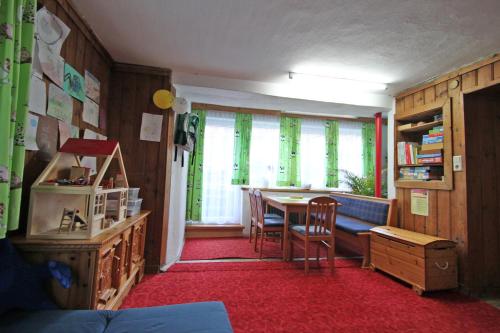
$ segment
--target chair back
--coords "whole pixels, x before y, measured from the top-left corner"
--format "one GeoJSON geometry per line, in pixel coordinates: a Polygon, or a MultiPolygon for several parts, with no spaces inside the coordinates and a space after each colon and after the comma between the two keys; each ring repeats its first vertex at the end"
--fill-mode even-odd
{"type": "Polygon", "coordinates": [[[309,200],[307,209],[306,226],[305,230],[308,237],[311,230],[314,236],[325,236],[330,235],[333,237],[335,229],[336,214],[337,206],[337,201],[330,197],[323,196],[319,197],[316,197],[309,200]],[[312,230],[309,229],[312,225],[312,230]]]}
{"type": "Polygon", "coordinates": [[[264,224],[264,206],[263,201],[262,194],[260,190],[255,190],[254,193],[256,209],[257,216],[256,214],[257,222],[260,223],[264,224]]]}
{"type": "Polygon", "coordinates": [[[257,221],[257,212],[256,201],[255,197],[254,190],[253,188],[250,188],[248,192],[249,192],[250,207],[251,213],[251,219],[255,224],[257,221]]]}

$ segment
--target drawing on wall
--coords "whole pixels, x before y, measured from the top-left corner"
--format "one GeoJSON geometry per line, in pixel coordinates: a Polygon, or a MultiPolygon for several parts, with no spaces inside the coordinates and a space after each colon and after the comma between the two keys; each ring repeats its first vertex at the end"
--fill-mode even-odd
{"type": "Polygon", "coordinates": [[[50,83],[49,88],[48,105],[47,110],[47,114],[56,118],[64,121],[67,123],[71,124],[73,116],[73,101],[71,97],[64,91],[55,85],[50,83]]]}
{"type": "Polygon", "coordinates": [[[161,137],[162,123],[163,119],[163,115],[159,115],[147,113],[143,113],[142,118],[141,128],[140,135],[140,140],[149,141],[160,142],[161,137]]]}
{"type": "Polygon", "coordinates": [[[71,127],[71,137],[74,138],[79,138],[80,130],[78,126],[70,125],[71,127]]]}
{"type": "Polygon", "coordinates": [[[39,120],[38,116],[28,113],[28,118],[27,125],[25,131],[25,146],[26,150],[35,151],[39,150],[36,140],[37,134],[38,124],[38,120],[39,120]]]}
{"type": "Polygon", "coordinates": [[[46,75],[56,84],[61,87],[63,86],[64,76],[64,59],[58,55],[51,52],[49,48],[42,43],[38,43],[38,56],[41,68],[46,75]]]}
{"type": "Polygon", "coordinates": [[[57,119],[51,117],[45,116],[40,116],[38,122],[38,128],[36,136],[36,140],[39,150],[38,157],[42,161],[50,161],[57,151],[57,141],[58,123],[57,119]]]}
{"type": "Polygon", "coordinates": [[[31,78],[30,89],[30,93],[28,107],[29,111],[42,115],[46,115],[46,107],[47,99],[46,84],[44,80],[36,74],[34,72],[31,78]]]}
{"type": "Polygon", "coordinates": [[[98,79],[88,71],[86,69],[85,72],[85,90],[86,96],[93,100],[95,103],[99,104],[100,100],[100,83],[98,79]]]}
{"type": "Polygon", "coordinates": [[[42,7],[37,13],[35,23],[38,40],[44,43],[54,54],[59,55],[61,50],[62,45],[69,34],[71,30],[69,28],[64,22],[46,8],[46,7],[42,7]]]}
{"type": "Polygon", "coordinates": [[[90,98],[86,97],[84,102],[83,109],[82,117],[83,121],[92,125],[96,127],[99,127],[99,105],[92,101],[90,98]]]}
{"type": "Polygon", "coordinates": [[[70,65],[67,63],[65,63],[64,68],[64,89],[68,94],[81,101],[84,102],[85,96],[84,85],[85,85],[83,76],[70,65]]]}
{"type": "Polygon", "coordinates": [[[59,120],[58,122],[59,134],[59,149],[71,136],[71,128],[69,124],[63,121],[59,120]]]}

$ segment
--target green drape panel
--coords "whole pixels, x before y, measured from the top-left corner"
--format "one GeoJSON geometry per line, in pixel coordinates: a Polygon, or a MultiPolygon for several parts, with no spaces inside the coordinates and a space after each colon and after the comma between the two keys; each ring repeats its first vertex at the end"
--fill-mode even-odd
{"type": "Polygon", "coordinates": [[[236,113],[234,135],[233,167],[232,179],[231,182],[234,185],[249,185],[249,161],[251,137],[252,125],[252,114],[236,113]]]}
{"type": "Polygon", "coordinates": [[[31,72],[32,55],[34,36],[34,21],[36,6],[36,0],[0,0],[0,7],[0,238],[4,238],[7,230],[15,230],[18,226],[25,149],[24,144],[24,137],[31,72]]]}
{"type": "Polygon", "coordinates": [[[279,159],[279,165],[277,185],[280,186],[300,186],[300,147],[301,125],[301,119],[299,118],[282,116],[280,120],[280,136],[279,159]]]}
{"type": "Polygon", "coordinates": [[[202,110],[192,110],[192,113],[199,115],[199,121],[196,145],[196,149],[193,162],[189,159],[189,164],[187,184],[186,213],[186,220],[191,221],[201,221],[202,194],[203,174],[203,160],[204,140],[204,136],[206,120],[206,111],[202,110]]]}
{"type": "Polygon", "coordinates": [[[338,148],[339,130],[339,126],[338,121],[332,120],[328,120],[325,122],[326,156],[326,187],[339,187],[338,170],[338,148]]]}
{"type": "Polygon", "coordinates": [[[370,176],[372,177],[374,176],[375,160],[375,127],[374,123],[368,123],[364,122],[362,126],[362,132],[363,154],[363,176],[366,177],[370,176]]]}

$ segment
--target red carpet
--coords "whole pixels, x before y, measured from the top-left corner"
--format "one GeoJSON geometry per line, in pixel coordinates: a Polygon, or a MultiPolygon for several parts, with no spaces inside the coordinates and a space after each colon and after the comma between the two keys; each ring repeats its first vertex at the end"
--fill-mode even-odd
{"type": "Polygon", "coordinates": [[[500,311],[485,303],[466,297],[454,292],[437,292],[425,297],[419,297],[408,287],[382,274],[356,268],[359,262],[338,259],[335,272],[332,276],[327,269],[313,270],[308,276],[304,275],[301,262],[290,263],[276,262],[175,264],[167,273],[148,276],[134,288],[124,302],[122,308],[154,306],[203,301],[223,301],[229,313],[231,322],[236,333],[259,332],[295,332],[299,333],[316,332],[500,332],[500,311]]]}
{"type": "MultiPolygon", "coordinates": [[[[249,242],[247,238],[210,238],[186,239],[186,240],[180,260],[202,260],[232,258],[243,258],[248,259],[259,258],[259,253],[254,251],[254,244],[249,242]]],[[[269,241],[264,241],[263,252],[263,258],[282,258],[282,253],[279,242],[269,241]]],[[[337,249],[337,256],[353,256],[357,255],[341,249],[337,249]]],[[[299,257],[303,257],[303,250],[296,248],[294,256],[299,257]]],[[[326,258],[326,251],[322,250],[321,255],[326,258]]],[[[312,256],[315,256],[315,247],[311,247],[314,251],[312,256]]]]}

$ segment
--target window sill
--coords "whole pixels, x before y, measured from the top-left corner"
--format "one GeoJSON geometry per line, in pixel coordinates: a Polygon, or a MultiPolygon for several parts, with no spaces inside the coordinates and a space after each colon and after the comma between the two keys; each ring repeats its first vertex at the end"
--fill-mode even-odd
{"type": "Polygon", "coordinates": [[[192,225],[186,225],[186,238],[208,238],[231,237],[242,237],[243,233],[244,225],[212,225],[204,224],[196,225],[190,224],[192,225]]]}

